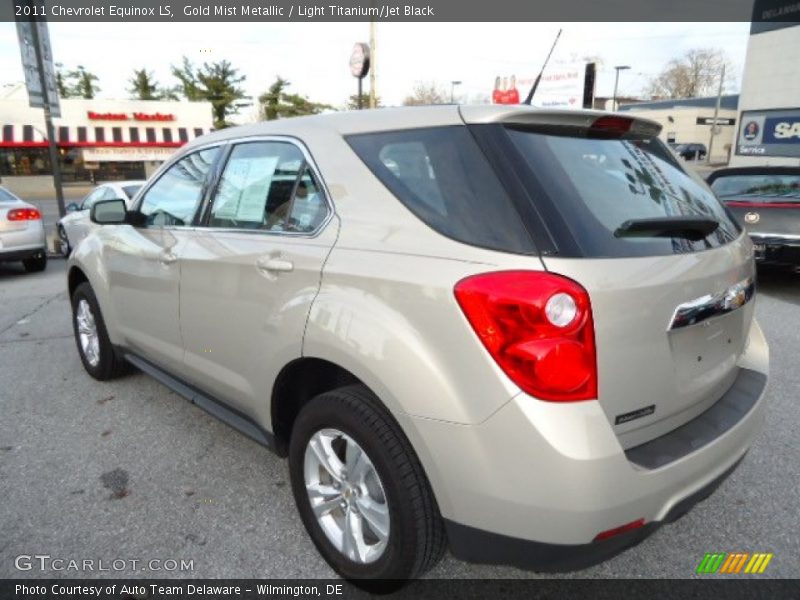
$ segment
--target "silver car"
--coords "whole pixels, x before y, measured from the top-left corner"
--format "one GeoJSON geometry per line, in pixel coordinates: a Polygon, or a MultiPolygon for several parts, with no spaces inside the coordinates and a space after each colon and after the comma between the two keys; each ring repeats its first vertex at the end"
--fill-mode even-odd
{"type": "Polygon", "coordinates": [[[21,261],[26,271],[30,272],[43,271],[47,264],[47,247],[41,212],[35,205],[25,202],[3,187],[0,187],[0,262],[21,261]]]}
{"type": "Polygon", "coordinates": [[[130,180],[126,181],[110,182],[100,184],[78,203],[69,203],[66,208],[67,214],[57,222],[56,231],[60,244],[61,253],[68,257],[72,250],[81,240],[87,236],[94,226],[89,219],[89,210],[94,203],[100,200],[123,199],[128,205],[135,195],[144,184],[145,180],[130,180]]]}
{"type": "Polygon", "coordinates": [[[595,112],[541,110],[518,106],[444,106],[355,112],[276,121],[220,131],[191,142],[147,183],[129,211],[123,201],[99,201],[90,212],[99,227],[76,248],[67,266],[77,348],[86,371],[99,380],[111,379],[132,364],[287,459],[298,512],[318,550],[335,570],[346,578],[392,580],[419,576],[437,562],[447,546],[461,559],[549,570],[579,569],[628,548],[708,495],[743,458],[764,421],[769,348],[753,316],[755,295],[753,245],[702,180],[691,174],[658,138],[660,126],[650,121],[595,112]]]}

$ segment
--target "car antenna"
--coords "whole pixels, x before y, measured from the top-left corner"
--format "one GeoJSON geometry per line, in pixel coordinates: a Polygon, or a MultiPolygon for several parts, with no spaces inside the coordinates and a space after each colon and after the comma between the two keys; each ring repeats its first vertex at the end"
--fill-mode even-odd
{"type": "Polygon", "coordinates": [[[562,32],[562,29],[559,30],[539,74],[537,76],[526,98],[522,104],[531,105],[533,97],[537,89],[544,71],[548,63],[558,41],[562,32]]]}

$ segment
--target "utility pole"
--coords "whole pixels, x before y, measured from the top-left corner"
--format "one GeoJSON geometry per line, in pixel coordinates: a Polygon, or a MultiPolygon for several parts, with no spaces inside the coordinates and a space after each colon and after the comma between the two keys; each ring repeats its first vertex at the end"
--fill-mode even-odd
{"type": "Polygon", "coordinates": [[[725,65],[723,64],[720,76],[719,85],[713,120],[710,131],[710,135],[706,160],[710,165],[713,146],[714,138],[719,130],[719,126],[717,122],[721,104],[721,98],[725,75],[725,65]]]}
{"type": "Polygon", "coordinates": [[[373,18],[370,22],[370,37],[369,41],[370,49],[370,75],[369,108],[373,109],[377,107],[376,74],[376,26],[373,18]]]}

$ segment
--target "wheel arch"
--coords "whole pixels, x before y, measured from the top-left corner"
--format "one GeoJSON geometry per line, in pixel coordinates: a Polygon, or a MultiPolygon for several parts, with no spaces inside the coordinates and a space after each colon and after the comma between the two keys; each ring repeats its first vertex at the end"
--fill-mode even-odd
{"type": "Polygon", "coordinates": [[[275,442],[275,449],[282,457],[287,455],[290,436],[295,419],[304,405],[315,396],[344,386],[363,383],[360,379],[339,365],[320,358],[303,357],[294,360],[283,367],[276,380],[272,390],[270,411],[272,430],[275,442]]]}

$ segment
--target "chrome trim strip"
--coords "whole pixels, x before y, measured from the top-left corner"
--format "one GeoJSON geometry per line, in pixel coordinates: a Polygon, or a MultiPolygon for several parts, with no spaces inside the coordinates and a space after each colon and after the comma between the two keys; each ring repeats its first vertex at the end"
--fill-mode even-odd
{"type": "Polygon", "coordinates": [[[755,296],[755,281],[753,277],[748,277],[715,294],[709,294],[681,304],[675,310],[667,330],[670,331],[698,324],[708,319],[728,313],[745,305],[755,296]]]}

